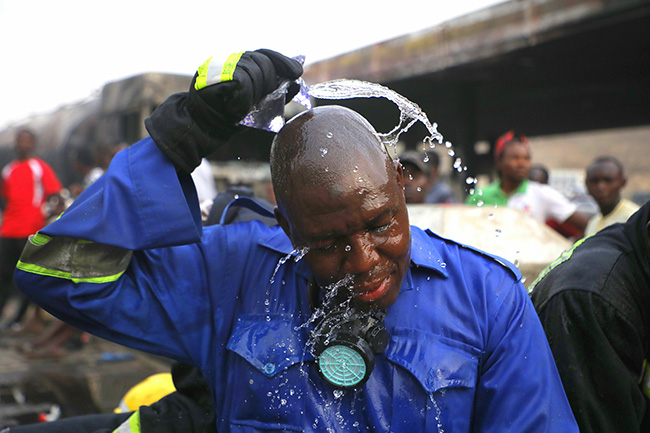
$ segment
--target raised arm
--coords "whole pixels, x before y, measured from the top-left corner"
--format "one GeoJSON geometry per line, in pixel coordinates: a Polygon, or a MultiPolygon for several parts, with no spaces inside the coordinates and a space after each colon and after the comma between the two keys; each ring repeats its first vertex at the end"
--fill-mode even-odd
{"type": "MultiPolygon", "coordinates": [[[[265,95],[272,91],[284,80],[297,78],[303,71],[298,62],[268,49],[231,55],[223,66],[216,66],[211,59],[199,68],[187,93],[174,94],[157,109],[145,123],[151,136],[117,154],[106,174],[86,190],[61,217],[31,238],[18,265],[16,280],[22,290],[44,308],[63,320],[102,337],[141,349],[187,361],[184,345],[188,341],[201,341],[196,321],[210,322],[211,304],[207,288],[207,265],[200,242],[202,230],[197,196],[189,174],[199,163],[238,130],[237,122],[265,95]],[[167,332],[172,327],[178,332],[167,332]]],[[[211,257],[211,262],[220,263],[219,257],[211,257]]]]}

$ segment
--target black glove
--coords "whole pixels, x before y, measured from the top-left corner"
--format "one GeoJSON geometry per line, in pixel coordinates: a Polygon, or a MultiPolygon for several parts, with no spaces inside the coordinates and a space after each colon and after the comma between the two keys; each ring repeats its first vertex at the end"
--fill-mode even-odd
{"type": "MultiPolygon", "coordinates": [[[[211,58],[200,67],[192,80],[188,93],[181,93],[173,95],[160,105],[145,122],[145,126],[156,144],[173,162],[179,172],[189,174],[200,164],[202,158],[214,152],[234,134],[239,130],[238,122],[244,118],[251,108],[265,96],[273,91],[285,80],[296,80],[303,72],[302,65],[298,62],[272,50],[261,49],[231,55],[222,67],[211,58]]],[[[293,97],[298,89],[298,85],[288,87],[287,102],[293,97]]]]}

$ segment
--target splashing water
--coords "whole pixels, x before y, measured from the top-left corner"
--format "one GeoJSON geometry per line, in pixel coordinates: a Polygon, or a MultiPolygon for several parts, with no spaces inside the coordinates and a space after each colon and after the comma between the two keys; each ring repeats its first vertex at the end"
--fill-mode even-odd
{"type": "Polygon", "coordinates": [[[270,280],[270,285],[275,281],[275,277],[280,267],[293,257],[294,262],[300,261],[309,251],[309,247],[300,247],[302,248],[297,248],[287,255],[281,258],[278,262],[275,268],[270,280]]]}
{"type": "Polygon", "coordinates": [[[396,104],[400,111],[400,122],[395,128],[387,133],[378,133],[378,137],[384,145],[393,146],[397,143],[400,135],[418,121],[422,122],[431,134],[423,140],[425,147],[428,142],[430,149],[435,147],[434,141],[441,145],[443,137],[437,130],[437,124],[431,123],[419,106],[393,90],[378,84],[365,81],[342,79],[311,85],[308,90],[309,95],[318,99],[327,99],[334,100],[360,98],[383,97],[396,104]]]}
{"type": "MultiPolygon", "coordinates": [[[[342,279],[327,286],[322,289],[325,294],[325,296],[320,306],[314,309],[313,313],[307,321],[296,328],[296,330],[306,327],[322,318],[326,313],[328,308],[329,308],[334,304],[336,296],[341,288],[348,288],[352,286],[353,279],[352,275],[348,275],[342,279]]],[[[347,298],[340,306],[349,305],[351,302],[351,298],[347,298]]]]}
{"type": "MultiPolygon", "coordinates": [[[[270,297],[270,293],[271,285],[275,282],[275,278],[281,266],[285,264],[289,260],[293,257],[294,262],[298,262],[300,260],[309,252],[309,248],[305,247],[295,249],[290,253],[280,259],[276,265],[267,287],[265,301],[264,300],[265,308],[265,312],[268,313],[270,312],[270,306],[271,302],[270,297]]],[[[284,281],[281,283],[284,284],[284,281]]]]}
{"type": "MultiPolygon", "coordinates": [[[[419,121],[426,127],[430,135],[425,137],[422,142],[422,149],[425,153],[424,162],[429,162],[429,157],[426,151],[436,148],[436,144],[443,144],[443,137],[437,130],[437,124],[430,122],[425,112],[415,103],[396,92],[379,84],[360,80],[340,79],[312,85],[308,88],[303,81],[301,93],[303,98],[312,97],[319,99],[339,100],[344,99],[383,97],[396,104],[400,111],[400,117],[399,124],[388,133],[376,133],[379,139],[386,147],[394,147],[397,143],[401,134],[409,130],[412,125],[419,121]]],[[[444,145],[449,156],[454,159],[453,168],[458,173],[467,172],[468,168],[463,163],[454,150],[451,142],[445,140],[444,145]]],[[[303,103],[309,109],[312,104],[308,106],[303,103]]]]}
{"type": "Polygon", "coordinates": [[[436,401],[433,395],[434,394],[430,394],[430,400],[432,404],[435,411],[435,418],[437,426],[438,433],[444,433],[444,428],[442,424],[442,420],[441,418],[442,414],[441,410],[436,401]]]}

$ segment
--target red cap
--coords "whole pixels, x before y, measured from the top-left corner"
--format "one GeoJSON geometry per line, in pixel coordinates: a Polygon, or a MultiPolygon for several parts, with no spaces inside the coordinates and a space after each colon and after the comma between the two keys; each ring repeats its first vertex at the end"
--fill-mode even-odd
{"type": "Polygon", "coordinates": [[[503,152],[505,148],[506,144],[514,141],[523,143],[528,145],[528,141],[525,135],[517,134],[514,130],[510,130],[498,138],[496,142],[495,153],[495,158],[499,158],[503,152]]]}

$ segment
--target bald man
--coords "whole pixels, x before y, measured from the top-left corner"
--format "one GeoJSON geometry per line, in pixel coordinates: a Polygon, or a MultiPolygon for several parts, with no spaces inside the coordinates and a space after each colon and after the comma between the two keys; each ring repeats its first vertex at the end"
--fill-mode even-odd
{"type": "MultiPolygon", "coordinates": [[[[266,80],[237,77],[237,62],[234,76],[242,85],[224,89],[223,73],[209,95],[193,86],[187,96],[173,96],[146,121],[150,136],[117,155],[105,176],[79,197],[68,212],[33,238],[23,255],[17,276],[22,288],[55,315],[100,337],[198,366],[211,385],[218,432],[320,431],[423,432],[577,431],[546,340],[516,268],[498,259],[409,225],[404,195],[404,176],[400,164],[391,160],[370,124],[358,113],[335,105],[306,111],[288,122],[274,140],[271,153],[272,180],[277,203],[275,227],[255,221],[201,228],[198,200],[187,171],[235,126],[194,128],[202,120],[195,110],[197,96],[218,111],[250,94],[264,95],[272,89],[238,92],[249,84],[261,87],[266,80]],[[187,102],[194,106],[183,116],[187,102]]],[[[275,75],[290,76],[285,64],[275,65],[275,75]]],[[[205,114],[218,122],[229,116],[219,112],[205,114]]],[[[231,205],[256,206],[241,198],[231,205]]]]}

